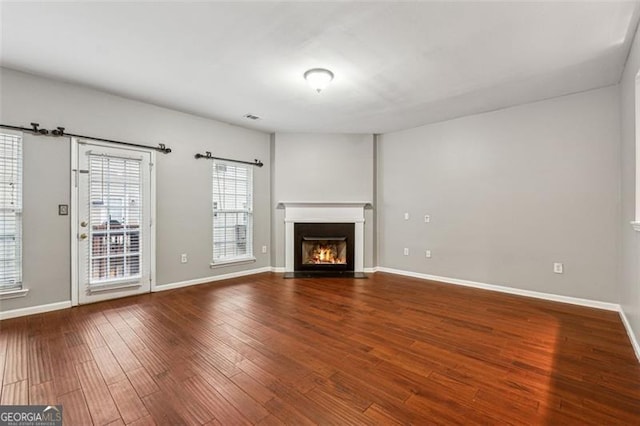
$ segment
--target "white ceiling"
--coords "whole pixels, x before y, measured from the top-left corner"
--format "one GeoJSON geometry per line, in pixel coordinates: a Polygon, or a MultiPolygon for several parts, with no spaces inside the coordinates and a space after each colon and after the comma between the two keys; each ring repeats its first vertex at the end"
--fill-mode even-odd
{"type": "Polygon", "coordinates": [[[637,1],[574,2],[378,2],[372,3],[180,2],[23,2],[2,2],[0,65],[94,87],[123,96],[256,129],[283,132],[383,133],[464,115],[618,83],[638,19],[640,7],[637,1]],[[305,69],[324,66],[335,72],[335,81],[318,95],[302,79],[305,69]],[[256,122],[242,118],[247,112],[263,117],[256,122]]]}

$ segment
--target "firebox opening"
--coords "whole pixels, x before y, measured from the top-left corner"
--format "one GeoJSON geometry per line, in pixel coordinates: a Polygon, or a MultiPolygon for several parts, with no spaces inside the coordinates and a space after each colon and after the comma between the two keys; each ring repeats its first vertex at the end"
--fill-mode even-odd
{"type": "Polygon", "coordinates": [[[302,263],[307,265],[312,264],[325,264],[330,265],[341,264],[346,265],[347,261],[347,245],[346,238],[342,237],[304,237],[302,243],[302,263]]]}
{"type": "Polygon", "coordinates": [[[353,223],[294,223],[294,272],[316,272],[320,274],[354,271],[354,235],[355,227],[353,223]]]}

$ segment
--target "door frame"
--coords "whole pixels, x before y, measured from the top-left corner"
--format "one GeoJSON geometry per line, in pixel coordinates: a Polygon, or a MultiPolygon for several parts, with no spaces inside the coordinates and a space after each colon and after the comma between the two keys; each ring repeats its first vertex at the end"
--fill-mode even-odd
{"type": "Polygon", "coordinates": [[[135,152],[142,152],[149,153],[151,158],[150,177],[150,219],[151,223],[150,228],[150,254],[149,258],[150,278],[150,292],[156,292],[156,166],[156,151],[152,149],[148,149],[131,147],[124,147],[116,144],[92,140],[92,139],[72,137],[70,146],[71,152],[70,195],[70,209],[71,231],[70,235],[71,243],[71,302],[72,306],[79,306],[79,260],[78,255],[79,251],[78,244],[78,222],[79,216],[78,189],[79,175],[78,171],[79,159],[79,148],[80,144],[87,144],[95,146],[129,150],[135,152]]]}

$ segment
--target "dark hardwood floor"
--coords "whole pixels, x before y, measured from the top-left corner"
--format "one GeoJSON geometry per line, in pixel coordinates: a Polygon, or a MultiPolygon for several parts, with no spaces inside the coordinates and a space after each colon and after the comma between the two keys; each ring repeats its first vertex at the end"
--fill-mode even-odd
{"type": "Polygon", "coordinates": [[[281,275],[267,273],[206,285],[124,299],[0,322],[1,404],[63,404],[64,425],[144,424],[421,424],[599,424],[640,425],[640,366],[617,313],[604,311],[378,273],[367,279],[282,279],[281,275]]]}

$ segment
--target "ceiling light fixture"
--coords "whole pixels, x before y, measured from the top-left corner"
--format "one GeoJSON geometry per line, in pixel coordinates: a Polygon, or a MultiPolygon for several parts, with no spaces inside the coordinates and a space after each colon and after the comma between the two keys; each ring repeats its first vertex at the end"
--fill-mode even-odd
{"type": "Polygon", "coordinates": [[[319,93],[333,80],[334,74],[329,70],[321,68],[316,68],[308,70],[304,73],[304,77],[307,81],[311,87],[319,93]]]}

